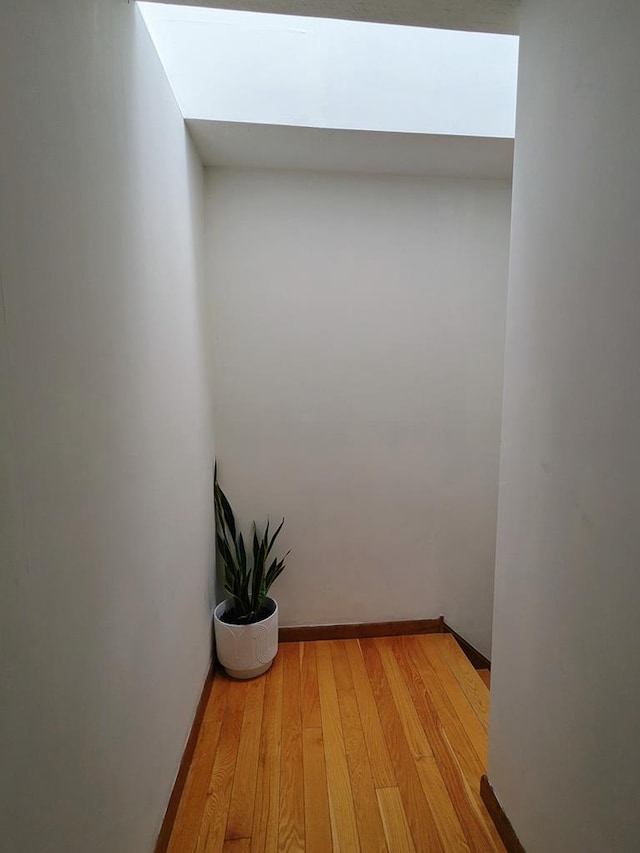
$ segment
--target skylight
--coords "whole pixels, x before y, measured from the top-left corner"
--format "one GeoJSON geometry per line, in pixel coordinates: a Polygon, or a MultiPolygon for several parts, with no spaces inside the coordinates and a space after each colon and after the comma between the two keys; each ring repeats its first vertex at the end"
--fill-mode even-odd
{"type": "Polygon", "coordinates": [[[518,37],[316,18],[287,16],[140,2],[140,8],[185,118],[219,121],[485,137],[514,137],[518,37]]]}

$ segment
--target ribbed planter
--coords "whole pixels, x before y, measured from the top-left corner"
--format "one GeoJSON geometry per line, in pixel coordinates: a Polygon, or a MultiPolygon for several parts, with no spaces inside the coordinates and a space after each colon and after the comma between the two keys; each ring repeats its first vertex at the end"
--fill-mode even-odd
{"type": "Polygon", "coordinates": [[[269,616],[258,622],[246,625],[236,625],[225,622],[220,618],[233,603],[231,598],[220,603],[214,610],[214,628],[217,657],[229,676],[238,679],[249,679],[259,676],[268,670],[277,653],[278,645],[278,606],[274,599],[266,598],[267,602],[273,603],[274,611],[269,616]]]}

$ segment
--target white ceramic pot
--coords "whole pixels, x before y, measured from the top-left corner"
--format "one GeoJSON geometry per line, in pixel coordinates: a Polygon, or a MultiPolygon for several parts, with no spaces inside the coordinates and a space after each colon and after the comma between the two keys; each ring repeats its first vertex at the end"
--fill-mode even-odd
{"type": "Polygon", "coordinates": [[[214,610],[214,627],[217,657],[229,676],[239,679],[248,679],[256,677],[267,671],[276,655],[278,647],[278,606],[274,599],[267,598],[274,606],[274,611],[266,618],[258,622],[246,625],[236,625],[225,622],[220,618],[233,603],[233,599],[228,599],[220,603],[214,610]]]}

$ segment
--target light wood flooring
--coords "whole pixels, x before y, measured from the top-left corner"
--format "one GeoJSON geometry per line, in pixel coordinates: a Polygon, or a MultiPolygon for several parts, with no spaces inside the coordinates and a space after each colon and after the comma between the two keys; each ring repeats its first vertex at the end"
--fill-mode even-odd
{"type": "Polygon", "coordinates": [[[487,727],[489,692],[450,634],[282,644],[270,672],[255,681],[237,682],[217,673],[170,840],[169,853],[304,851],[314,853],[368,851],[429,851],[505,851],[479,796],[479,779],[486,770],[487,727]]]}

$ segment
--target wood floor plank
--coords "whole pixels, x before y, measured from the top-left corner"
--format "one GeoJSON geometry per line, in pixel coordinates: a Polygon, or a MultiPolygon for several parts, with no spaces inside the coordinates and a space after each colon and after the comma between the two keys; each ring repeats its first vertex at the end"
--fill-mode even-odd
{"type": "Polygon", "coordinates": [[[223,853],[250,853],[251,847],[251,838],[234,838],[225,840],[223,848],[223,853]]]}
{"type": "MultiPolygon", "coordinates": [[[[431,673],[434,680],[432,693],[435,699],[442,701],[443,708],[447,707],[451,709],[452,715],[456,716],[464,728],[471,743],[482,764],[486,768],[488,740],[488,721],[481,719],[476,710],[472,706],[442,654],[442,642],[432,643],[422,643],[423,638],[419,637],[416,644],[422,656],[421,666],[427,671],[431,673]]],[[[436,640],[444,641],[448,635],[439,635],[436,640]]]]}
{"type": "Polygon", "coordinates": [[[430,804],[425,796],[419,775],[409,746],[407,742],[400,717],[389,686],[375,640],[364,639],[359,641],[363,654],[368,675],[380,716],[391,757],[397,770],[398,784],[416,850],[431,853],[444,850],[436,825],[430,804]]]}
{"type": "Polygon", "coordinates": [[[323,736],[321,727],[303,729],[303,745],[305,826],[306,853],[331,853],[333,848],[332,839],[323,736]]]}
{"type": "Polygon", "coordinates": [[[489,691],[490,690],[491,674],[490,669],[481,669],[476,671],[489,691]]]}
{"type": "Polygon", "coordinates": [[[301,653],[301,684],[302,696],[301,700],[302,728],[320,728],[322,724],[321,719],[316,660],[316,647],[314,642],[300,643],[301,653]]]}
{"type": "Polygon", "coordinates": [[[283,644],[270,671],[253,682],[238,682],[216,674],[169,844],[169,853],[273,853],[277,850],[316,853],[371,851],[446,853],[505,853],[500,840],[479,796],[479,778],[486,770],[488,690],[450,635],[435,635],[283,644]]]}
{"type": "Polygon", "coordinates": [[[248,688],[247,682],[234,682],[228,678],[225,688],[228,696],[217,749],[214,761],[203,815],[196,847],[197,853],[207,853],[220,850],[223,845],[238,751],[243,717],[248,688]]]}
{"type": "Polygon", "coordinates": [[[343,641],[335,640],[330,642],[331,654],[337,691],[353,688],[353,684],[352,675],[349,662],[343,641]]]}
{"type": "Polygon", "coordinates": [[[355,691],[351,689],[338,690],[338,698],[346,752],[361,849],[368,851],[386,853],[387,847],[370,765],[367,753],[355,691]]]}
{"type": "Polygon", "coordinates": [[[491,826],[480,808],[479,786],[483,768],[459,721],[455,716],[451,717],[447,709],[442,714],[442,706],[431,697],[436,680],[433,672],[421,664],[420,651],[416,643],[407,641],[412,638],[392,642],[393,649],[421,723],[431,745],[451,802],[463,831],[469,849],[475,853],[483,853],[488,850],[502,850],[501,846],[495,844],[491,826]],[[437,713],[440,708],[442,716],[437,713]]]}
{"type": "MultiPolygon", "coordinates": [[[[444,729],[450,739],[454,742],[462,764],[469,776],[483,776],[485,764],[481,759],[475,746],[451,701],[450,695],[440,680],[441,673],[434,668],[431,663],[437,655],[430,651],[426,644],[408,643],[401,637],[394,646],[407,676],[407,682],[413,685],[417,678],[422,686],[420,701],[417,706],[421,711],[428,708],[433,710],[440,728],[444,729]]],[[[487,741],[482,727],[478,726],[476,732],[483,745],[487,741]]],[[[473,711],[466,706],[465,712],[473,721],[473,711]]],[[[460,689],[457,692],[460,697],[460,689]]]]}
{"type": "Polygon", "coordinates": [[[283,662],[283,699],[280,780],[278,849],[282,851],[299,851],[305,853],[304,797],[303,787],[300,783],[304,778],[301,706],[301,679],[299,650],[292,644],[285,644],[281,651],[283,662]]]}
{"type": "Polygon", "coordinates": [[[280,781],[281,737],[283,694],[283,656],[278,654],[265,678],[265,689],[257,784],[251,841],[251,850],[255,853],[262,853],[276,850],[278,845],[279,796],[280,781]]]}
{"type": "Polygon", "coordinates": [[[265,679],[257,679],[247,683],[247,697],[240,736],[240,740],[225,836],[226,840],[250,838],[252,829],[259,760],[260,737],[262,725],[265,685],[265,679]]]}
{"type": "Polygon", "coordinates": [[[488,729],[489,709],[489,691],[476,671],[471,665],[453,636],[449,634],[442,635],[443,641],[438,647],[441,655],[454,675],[466,697],[484,726],[488,729]]]}
{"type": "Polygon", "coordinates": [[[348,640],[343,642],[349,662],[367,750],[375,787],[392,787],[397,786],[396,774],[383,730],[374,695],[358,640],[348,640]]]}
{"type": "Polygon", "coordinates": [[[318,642],[316,647],[319,690],[326,765],[333,847],[335,851],[349,852],[360,849],[356,819],[341,722],[329,642],[318,642]]]}
{"type": "Polygon", "coordinates": [[[403,853],[415,853],[415,848],[404,809],[400,792],[398,788],[397,787],[377,789],[377,796],[387,844],[389,851],[403,851],[403,853]]]}
{"type": "Polygon", "coordinates": [[[168,846],[167,853],[194,853],[207,798],[207,794],[227,700],[221,673],[216,673],[191,764],[177,812],[168,846]]]}
{"type": "Polygon", "coordinates": [[[450,850],[469,851],[461,824],[432,747],[414,703],[412,693],[394,651],[394,638],[386,638],[376,642],[393,699],[397,708],[406,739],[410,747],[424,793],[429,803],[442,845],[446,851],[450,850]]]}
{"type": "MultiPolygon", "coordinates": [[[[468,784],[470,800],[485,822],[488,815],[479,795],[477,780],[478,768],[486,768],[488,739],[487,732],[478,713],[478,708],[474,711],[460,684],[450,669],[441,653],[443,643],[447,643],[452,639],[443,634],[432,643],[424,643],[422,638],[416,638],[415,648],[419,650],[418,654],[420,669],[429,683],[429,693],[447,732],[453,732],[457,726],[463,728],[477,758],[479,763],[471,768],[463,759],[462,764],[468,784]]],[[[493,843],[500,848],[501,843],[492,820],[488,824],[493,843]]],[[[462,667],[471,665],[464,656],[455,665],[462,667]]]]}

